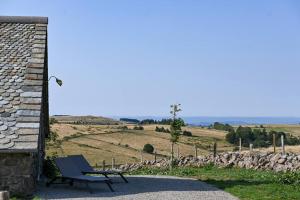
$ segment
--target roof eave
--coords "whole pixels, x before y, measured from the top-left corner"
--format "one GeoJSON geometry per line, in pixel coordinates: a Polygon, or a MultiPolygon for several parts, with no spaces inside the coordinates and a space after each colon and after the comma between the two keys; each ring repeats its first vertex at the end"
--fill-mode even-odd
{"type": "Polygon", "coordinates": [[[3,153],[36,153],[39,151],[36,149],[0,149],[0,154],[3,153]]]}
{"type": "Polygon", "coordinates": [[[28,16],[0,16],[0,23],[14,23],[31,24],[48,24],[48,17],[44,17],[28,16]]]}

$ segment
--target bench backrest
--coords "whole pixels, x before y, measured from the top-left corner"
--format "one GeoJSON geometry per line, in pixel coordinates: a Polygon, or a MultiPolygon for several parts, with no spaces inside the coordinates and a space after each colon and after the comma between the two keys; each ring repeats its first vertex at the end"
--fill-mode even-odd
{"type": "Polygon", "coordinates": [[[86,172],[95,170],[93,168],[88,162],[83,155],[71,155],[67,157],[70,158],[76,165],[81,171],[82,172],[86,172]]]}
{"type": "Polygon", "coordinates": [[[77,176],[82,175],[82,173],[81,171],[76,165],[71,158],[67,157],[59,157],[61,158],[56,158],[54,159],[55,163],[59,170],[62,176],[68,177],[73,176],[77,176]]]}

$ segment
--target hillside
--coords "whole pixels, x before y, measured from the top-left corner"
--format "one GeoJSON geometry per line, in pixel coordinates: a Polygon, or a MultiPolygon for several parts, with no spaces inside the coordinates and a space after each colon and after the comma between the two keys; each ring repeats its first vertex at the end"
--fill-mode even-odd
{"type": "MultiPolygon", "coordinates": [[[[90,125],[60,124],[58,123],[51,125],[51,130],[59,135],[55,143],[51,142],[47,144],[47,155],[55,155],[84,154],[93,165],[101,165],[102,161],[106,159],[106,163],[111,163],[112,158],[115,158],[117,164],[127,163],[140,161],[141,157],[141,150],[146,143],[149,143],[153,145],[159,157],[163,157],[170,156],[170,143],[169,139],[170,135],[167,133],[155,132],[156,125],[145,125],[143,130],[132,130],[135,125],[128,125],[128,130],[122,128],[122,126],[116,125],[90,125]]],[[[193,137],[184,136],[180,136],[179,143],[175,147],[175,154],[177,155],[178,146],[179,148],[180,155],[194,155],[195,148],[194,147],[195,143],[199,147],[198,154],[207,154],[213,151],[212,150],[214,141],[217,141],[218,145],[218,151],[230,151],[234,147],[225,141],[225,137],[226,133],[222,131],[211,130],[198,127],[184,127],[183,130],[187,130],[193,133],[193,137]]],[[[152,154],[143,153],[144,159],[154,159],[154,155],[152,154]]],[[[165,128],[169,128],[168,126],[164,126],[165,128]]]]}
{"type": "Polygon", "coordinates": [[[116,125],[121,124],[121,122],[113,119],[99,116],[80,116],[62,115],[55,115],[50,117],[61,123],[70,124],[86,124],[103,125],[116,125]]]}

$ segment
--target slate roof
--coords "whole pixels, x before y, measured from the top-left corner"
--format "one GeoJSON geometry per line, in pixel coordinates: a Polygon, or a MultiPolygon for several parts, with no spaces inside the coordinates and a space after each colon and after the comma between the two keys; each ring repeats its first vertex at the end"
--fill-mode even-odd
{"type": "Polygon", "coordinates": [[[37,151],[41,125],[41,116],[43,88],[47,87],[47,29],[48,19],[44,17],[12,17],[0,16],[0,151],[37,151]]]}

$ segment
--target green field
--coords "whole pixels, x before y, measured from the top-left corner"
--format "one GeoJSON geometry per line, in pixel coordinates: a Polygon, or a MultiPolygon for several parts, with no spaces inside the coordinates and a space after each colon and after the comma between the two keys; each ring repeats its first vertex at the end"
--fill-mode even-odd
{"type": "Polygon", "coordinates": [[[214,166],[205,166],[207,167],[195,168],[188,167],[178,168],[174,168],[171,172],[169,169],[147,168],[132,172],[131,174],[148,175],[167,175],[185,177],[191,177],[205,182],[213,185],[243,200],[300,200],[300,188],[298,184],[284,184],[278,181],[278,176],[281,176],[275,172],[265,171],[257,171],[245,169],[233,168],[218,168],[214,166]]]}

